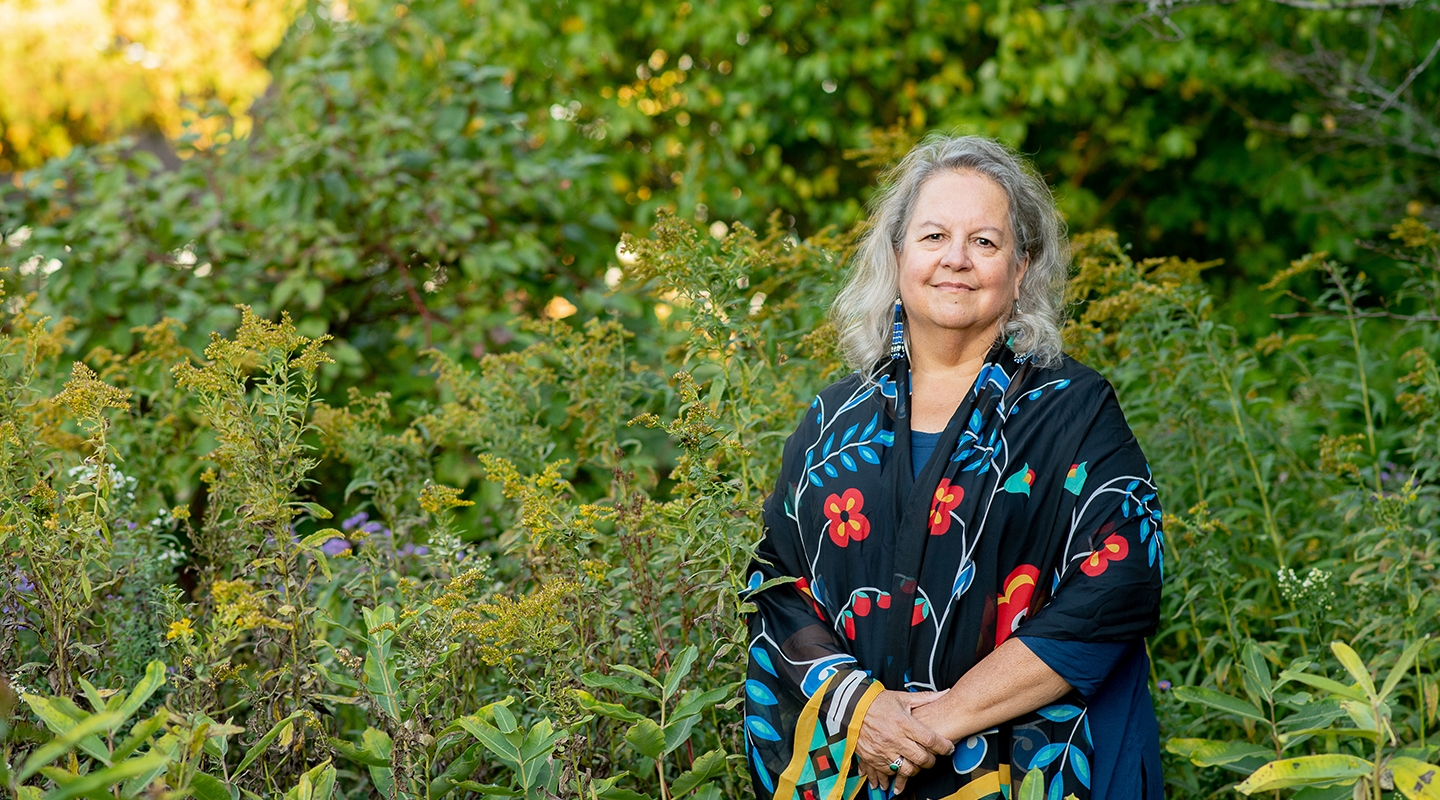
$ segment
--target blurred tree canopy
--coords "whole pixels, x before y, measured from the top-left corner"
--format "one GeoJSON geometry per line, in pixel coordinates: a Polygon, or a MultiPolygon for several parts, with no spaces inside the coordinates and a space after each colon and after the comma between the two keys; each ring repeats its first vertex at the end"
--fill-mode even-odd
{"type": "MultiPolygon", "coordinates": [[[[101,142],[138,128],[177,138],[197,117],[192,109],[213,102],[235,114],[234,134],[243,135],[248,129],[247,108],[270,84],[264,60],[275,49],[300,4],[291,0],[0,0],[0,75],[4,75],[4,90],[0,94],[0,174],[38,166],[44,159],[66,155],[73,146],[101,142]]],[[[207,138],[222,131],[200,129],[207,138]]]]}
{"type": "MultiPolygon", "coordinates": [[[[401,386],[417,350],[433,344],[458,355],[509,345],[516,316],[639,311],[606,292],[605,275],[626,265],[616,247],[621,233],[647,225],[662,207],[721,229],[740,221],[757,228],[771,212],[798,235],[857,220],[880,167],[928,130],[954,130],[997,135],[1032,155],[1057,190],[1073,230],[1116,227],[1138,252],[1226,259],[1213,280],[1231,283],[1232,315],[1243,323],[1255,280],[1309,249],[1353,250],[1353,239],[1384,229],[1404,211],[1424,214],[1440,193],[1440,78],[1432,67],[1440,41],[1436,0],[1390,5],[1384,0],[1148,4],[1089,0],[1054,6],[1031,0],[969,2],[636,2],[313,0],[297,13],[268,62],[275,84],[252,108],[253,131],[231,106],[199,118],[195,132],[176,139],[183,163],[173,170],[123,141],[81,148],[16,177],[0,208],[1,255],[51,314],[75,318],[74,348],[131,349],[133,328],[172,315],[202,331],[230,324],[236,302],[292,312],[307,334],[334,334],[339,368],[401,386]]],[[[275,0],[271,19],[286,19],[285,4],[275,0]]],[[[228,40],[259,43],[235,29],[228,40]]]]}

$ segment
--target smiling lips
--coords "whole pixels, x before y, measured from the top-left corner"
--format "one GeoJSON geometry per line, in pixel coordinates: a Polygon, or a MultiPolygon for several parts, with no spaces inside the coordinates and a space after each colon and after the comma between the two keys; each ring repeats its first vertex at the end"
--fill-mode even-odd
{"type": "Polygon", "coordinates": [[[929,284],[930,287],[947,291],[975,291],[975,287],[961,283],[955,282],[942,282],[929,284]]]}

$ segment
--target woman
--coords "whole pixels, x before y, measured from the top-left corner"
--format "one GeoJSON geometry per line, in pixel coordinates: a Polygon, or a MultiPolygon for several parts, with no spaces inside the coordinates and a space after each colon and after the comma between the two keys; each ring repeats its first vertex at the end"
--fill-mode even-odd
{"type": "Polygon", "coordinates": [[[932,136],[913,150],[889,176],[850,274],[831,311],[843,351],[857,372],[820,392],[785,447],[780,480],[765,507],[766,532],[749,577],[751,640],[745,730],[756,794],[762,797],[847,800],[868,784],[868,797],[981,798],[1012,792],[1030,767],[1043,770],[1047,799],[1160,797],[1158,733],[1147,687],[1148,665],[1142,638],[1156,630],[1161,580],[1161,513],[1149,468],[1105,379],[1063,355],[1059,333],[1069,259],[1063,226],[1047,186],[1024,160],[990,139],[932,136]]]}

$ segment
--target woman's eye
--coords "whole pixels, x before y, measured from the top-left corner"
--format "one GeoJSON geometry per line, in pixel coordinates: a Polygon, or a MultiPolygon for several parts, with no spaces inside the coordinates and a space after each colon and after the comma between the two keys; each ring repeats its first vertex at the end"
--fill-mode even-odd
{"type": "Polygon", "coordinates": [[[977,238],[976,243],[983,247],[991,248],[995,247],[994,243],[987,239],[982,237],[983,238],[977,238]]]}
{"type": "Polygon", "coordinates": [[[942,234],[938,233],[933,233],[926,236],[925,239],[931,241],[938,241],[942,238],[942,234]]]}

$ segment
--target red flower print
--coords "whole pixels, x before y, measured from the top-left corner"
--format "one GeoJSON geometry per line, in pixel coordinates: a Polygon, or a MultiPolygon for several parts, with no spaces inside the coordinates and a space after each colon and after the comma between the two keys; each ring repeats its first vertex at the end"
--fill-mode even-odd
{"type": "Polygon", "coordinates": [[[930,616],[930,609],[928,601],[923,598],[917,598],[914,603],[912,614],[912,627],[918,625],[930,616]]]}
{"type": "Polygon", "coordinates": [[[842,615],[843,623],[846,634],[852,641],[856,638],[855,622],[853,614],[847,610],[842,615]]]}
{"type": "Polygon", "coordinates": [[[1123,560],[1128,554],[1128,542],[1121,534],[1112,534],[1104,540],[1100,548],[1091,553],[1080,565],[1080,569],[1087,575],[1094,577],[1100,575],[1107,569],[1109,562],[1123,560]]]}
{"type": "Polygon", "coordinates": [[[832,542],[839,547],[846,547],[851,540],[860,541],[867,537],[870,531],[870,522],[861,512],[864,505],[863,494],[857,488],[849,488],[841,495],[831,494],[824,503],[824,511],[829,521],[827,528],[832,542]]]}
{"type": "Polygon", "coordinates": [[[1037,585],[1039,570],[1034,565],[1023,564],[1016,567],[1002,583],[1003,593],[997,599],[997,618],[996,645],[1003,643],[1018,627],[1030,610],[1029,606],[1037,585]]]}
{"type": "Polygon", "coordinates": [[[949,529],[952,520],[950,512],[958,506],[963,499],[964,493],[963,487],[957,486],[952,486],[949,479],[942,479],[937,486],[933,501],[929,522],[929,531],[931,535],[937,536],[945,534],[949,529]]]}

